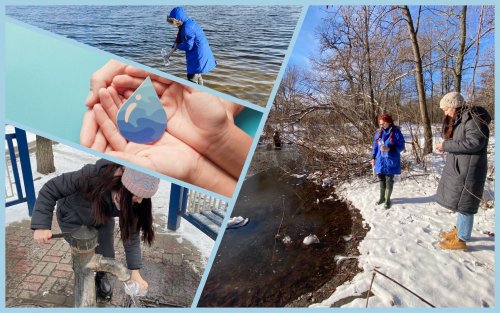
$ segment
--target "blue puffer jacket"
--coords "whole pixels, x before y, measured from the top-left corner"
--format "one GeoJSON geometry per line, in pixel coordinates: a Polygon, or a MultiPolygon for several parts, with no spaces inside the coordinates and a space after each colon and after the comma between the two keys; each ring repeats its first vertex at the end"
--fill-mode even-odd
{"type": "Polygon", "coordinates": [[[187,74],[198,74],[210,72],[217,64],[204,33],[197,23],[189,18],[182,7],[175,7],[170,13],[168,17],[177,19],[183,23],[180,29],[180,41],[177,46],[177,49],[186,51],[187,74]]]}
{"type": "Polygon", "coordinates": [[[399,128],[393,125],[387,129],[382,128],[377,131],[374,136],[372,153],[375,157],[375,172],[378,174],[401,174],[401,169],[400,154],[404,149],[404,138],[399,128]],[[383,145],[389,147],[390,151],[381,151],[380,148],[383,145]],[[391,143],[390,136],[392,131],[392,141],[391,143]],[[379,139],[380,132],[382,133],[379,139]]]}

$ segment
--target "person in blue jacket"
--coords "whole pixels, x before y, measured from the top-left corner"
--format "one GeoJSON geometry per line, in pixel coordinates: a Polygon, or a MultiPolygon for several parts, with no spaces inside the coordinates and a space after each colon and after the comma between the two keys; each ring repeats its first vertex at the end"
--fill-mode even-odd
{"type": "Polygon", "coordinates": [[[217,63],[211,50],[206,37],[201,27],[187,15],[182,7],[175,7],[169,14],[167,18],[167,22],[179,28],[179,31],[173,47],[186,52],[187,74],[187,78],[188,80],[198,84],[203,85],[203,80],[201,74],[209,72],[216,67],[217,63]]]}
{"type": "Polygon", "coordinates": [[[385,202],[384,207],[387,209],[391,207],[391,203],[390,199],[393,189],[394,179],[394,175],[401,173],[400,153],[404,150],[404,138],[399,128],[395,126],[392,117],[388,114],[383,114],[378,117],[380,129],[376,131],[373,141],[372,157],[371,164],[380,181],[380,195],[379,200],[375,203],[379,205],[385,202]]]}

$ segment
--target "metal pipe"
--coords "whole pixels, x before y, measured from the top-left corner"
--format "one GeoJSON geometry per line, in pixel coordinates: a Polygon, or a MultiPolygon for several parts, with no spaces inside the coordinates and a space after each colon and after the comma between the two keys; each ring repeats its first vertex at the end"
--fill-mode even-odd
{"type": "Polygon", "coordinates": [[[123,264],[119,262],[114,259],[105,257],[99,254],[95,254],[91,261],[87,264],[87,268],[93,271],[98,271],[107,272],[112,274],[116,276],[119,280],[124,282],[130,280],[130,275],[127,268],[123,264]]]}
{"type": "Polygon", "coordinates": [[[75,276],[74,292],[75,298],[75,307],[96,307],[96,296],[94,272],[87,266],[95,257],[94,249],[82,251],[72,248],[73,269],[75,276]]]}

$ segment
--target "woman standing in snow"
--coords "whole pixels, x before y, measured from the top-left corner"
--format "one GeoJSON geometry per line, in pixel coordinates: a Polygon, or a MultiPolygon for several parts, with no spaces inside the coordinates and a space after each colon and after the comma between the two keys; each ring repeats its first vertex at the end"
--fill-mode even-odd
{"type": "Polygon", "coordinates": [[[484,189],[487,171],[487,148],[489,137],[489,124],[492,118],[485,109],[477,106],[467,107],[463,96],[457,92],[450,92],[443,97],[440,102],[440,108],[444,111],[443,134],[444,142],[435,147],[438,152],[447,152],[446,161],[437,191],[437,202],[444,207],[457,212],[457,218],[456,225],[449,232],[441,233],[440,237],[444,239],[440,244],[441,249],[462,250],[467,250],[466,241],[470,240],[472,230],[474,214],[477,213],[484,189]]]}
{"type": "MultiPolygon", "coordinates": [[[[65,173],[50,180],[42,187],[37,198],[32,216],[31,227],[34,231],[34,240],[40,244],[48,242],[52,236],[51,228],[54,208],[57,204],[57,220],[62,232],[69,232],[82,225],[94,226],[98,232],[98,245],[95,252],[107,257],[115,258],[114,235],[115,217],[119,217],[120,235],[124,247],[127,265],[131,272],[131,279],[137,282],[143,291],[149,286],[139,273],[141,266],[140,234],[142,230],[142,240],[150,246],[154,239],[151,197],[156,193],[159,183],[159,179],[109,161],[102,159],[93,164],[88,164],[78,171],[65,173]]],[[[113,292],[105,272],[97,272],[95,277],[97,295],[104,299],[110,299],[113,292]]]]}
{"type": "Polygon", "coordinates": [[[380,181],[380,195],[379,200],[375,203],[378,205],[384,203],[384,207],[387,209],[391,207],[391,203],[390,199],[393,189],[394,179],[394,175],[401,173],[400,153],[404,150],[404,138],[399,128],[395,126],[392,117],[388,114],[381,114],[378,118],[380,128],[375,134],[373,142],[372,157],[371,164],[380,181]]]}

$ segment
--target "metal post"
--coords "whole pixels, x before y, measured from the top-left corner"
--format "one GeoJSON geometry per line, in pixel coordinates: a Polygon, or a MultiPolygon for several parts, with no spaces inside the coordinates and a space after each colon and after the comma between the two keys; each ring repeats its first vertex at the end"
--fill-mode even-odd
{"type": "Polygon", "coordinates": [[[183,211],[183,209],[185,210],[187,198],[184,194],[187,193],[187,189],[180,186],[172,183],[171,186],[169,208],[168,219],[167,224],[167,228],[171,230],[177,230],[180,226],[180,222],[183,211]]]}
{"type": "Polygon", "coordinates": [[[182,214],[186,214],[188,198],[188,194],[189,190],[186,188],[182,187],[182,197],[181,210],[182,214]]]}
{"type": "Polygon", "coordinates": [[[24,187],[26,195],[26,199],[28,206],[29,214],[31,217],[34,206],[36,199],[35,191],[34,187],[32,171],[31,167],[30,160],[28,145],[25,131],[16,127],[15,129],[17,144],[23,177],[24,187]]]}
{"type": "Polygon", "coordinates": [[[22,190],[21,183],[18,170],[15,151],[12,139],[16,138],[14,134],[8,134],[6,137],[8,138],[7,142],[8,146],[10,160],[15,182],[17,195],[19,199],[23,201],[24,196],[22,190]]]}

